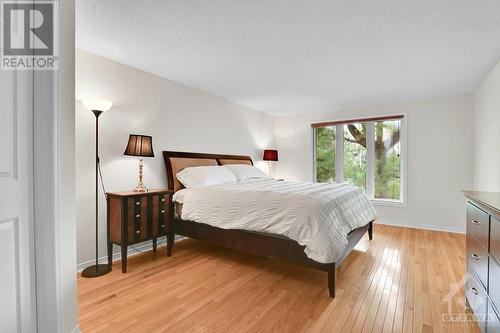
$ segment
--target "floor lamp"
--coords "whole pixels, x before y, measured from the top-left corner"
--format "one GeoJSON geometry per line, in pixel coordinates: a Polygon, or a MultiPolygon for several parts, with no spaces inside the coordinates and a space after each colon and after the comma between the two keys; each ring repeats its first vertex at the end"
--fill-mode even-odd
{"type": "Polygon", "coordinates": [[[107,264],[98,264],[98,238],[99,234],[98,230],[98,196],[99,174],[100,164],[98,148],[98,124],[99,116],[104,112],[108,111],[112,107],[112,102],[104,99],[87,99],[82,101],[83,106],[93,112],[96,120],[95,136],[95,208],[95,256],[96,254],[95,265],[87,267],[82,271],[82,277],[91,278],[100,276],[109,273],[111,270],[111,266],[107,264]]]}

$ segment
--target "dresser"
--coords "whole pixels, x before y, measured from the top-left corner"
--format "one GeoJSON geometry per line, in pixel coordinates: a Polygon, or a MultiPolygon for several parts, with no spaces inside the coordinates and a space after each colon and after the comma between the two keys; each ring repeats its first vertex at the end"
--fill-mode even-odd
{"type": "Polygon", "coordinates": [[[467,274],[465,294],[467,301],[483,332],[492,333],[500,333],[500,209],[500,192],[462,191],[467,198],[467,248],[466,252],[467,258],[467,274]]]}
{"type": "Polygon", "coordinates": [[[121,247],[121,261],[123,274],[127,271],[127,256],[128,246],[149,240],[153,241],[153,251],[156,252],[157,244],[157,238],[163,236],[167,236],[167,255],[171,256],[174,234],[169,221],[173,221],[173,214],[172,199],[173,191],[162,189],[156,189],[145,192],[113,192],[107,193],[107,217],[108,239],[108,261],[110,266],[112,263],[112,246],[115,244],[121,247]]]}

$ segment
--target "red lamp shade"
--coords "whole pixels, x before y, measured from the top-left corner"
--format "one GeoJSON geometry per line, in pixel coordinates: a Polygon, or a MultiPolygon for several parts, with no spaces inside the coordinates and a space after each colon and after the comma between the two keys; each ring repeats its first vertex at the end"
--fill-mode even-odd
{"type": "Polygon", "coordinates": [[[152,137],[150,136],[142,135],[130,134],[129,139],[124,155],[136,156],[143,157],[154,157],[154,154],[152,144],[152,137]]]}
{"type": "Polygon", "coordinates": [[[278,161],[278,151],[276,150],[264,150],[263,156],[263,160],[266,161],[278,161]]]}

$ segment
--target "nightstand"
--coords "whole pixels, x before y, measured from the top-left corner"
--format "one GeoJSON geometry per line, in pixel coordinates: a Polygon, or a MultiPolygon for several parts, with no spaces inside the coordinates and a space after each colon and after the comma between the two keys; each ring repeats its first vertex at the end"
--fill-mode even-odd
{"type": "Polygon", "coordinates": [[[108,239],[108,264],[112,265],[112,251],[113,243],[121,247],[121,253],[122,271],[124,274],[127,270],[127,254],[128,246],[149,240],[153,240],[153,251],[156,252],[157,246],[157,238],[163,236],[167,236],[167,256],[171,255],[174,236],[173,229],[170,225],[170,221],[173,221],[173,211],[172,198],[173,192],[165,189],[154,189],[147,192],[113,192],[107,193],[107,217],[108,239]]]}

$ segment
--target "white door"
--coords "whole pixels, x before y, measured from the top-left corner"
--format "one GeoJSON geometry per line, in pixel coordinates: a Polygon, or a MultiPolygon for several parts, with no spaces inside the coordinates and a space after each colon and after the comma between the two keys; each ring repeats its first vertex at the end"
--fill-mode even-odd
{"type": "Polygon", "coordinates": [[[33,150],[32,146],[33,134],[33,97],[32,82],[33,71],[12,71],[0,70],[0,332],[4,333],[17,332],[36,332],[36,306],[34,250],[33,187],[33,150]]]}

